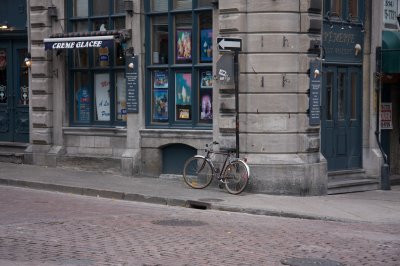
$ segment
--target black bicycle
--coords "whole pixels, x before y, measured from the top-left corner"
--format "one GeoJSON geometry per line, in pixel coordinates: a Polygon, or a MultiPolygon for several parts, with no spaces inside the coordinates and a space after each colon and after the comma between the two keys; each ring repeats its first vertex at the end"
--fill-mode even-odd
{"type": "Polygon", "coordinates": [[[186,184],[195,189],[201,189],[206,187],[211,183],[213,178],[216,178],[220,183],[220,187],[226,186],[225,187],[230,194],[239,194],[245,189],[249,181],[250,173],[249,167],[244,159],[233,157],[234,151],[214,151],[213,146],[219,143],[215,141],[206,145],[206,155],[196,155],[188,159],[185,163],[183,171],[183,178],[186,184]],[[212,154],[220,154],[226,156],[221,170],[214,166],[213,160],[211,157],[212,154]]]}

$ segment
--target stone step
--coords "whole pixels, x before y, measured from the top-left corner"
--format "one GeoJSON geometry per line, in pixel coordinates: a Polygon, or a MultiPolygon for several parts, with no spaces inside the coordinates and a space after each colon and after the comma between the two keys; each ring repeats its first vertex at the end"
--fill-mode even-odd
{"type": "Polygon", "coordinates": [[[80,170],[101,172],[115,174],[121,174],[121,158],[99,157],[94,156],[78,155],[61,155],[57,160],[57,167],[70,168],[80,170]]]}
{"type": "Polygon", "coordinates": [[[351,169],[353,170],[348,170],[334,171],[328,172],[328,181],[331,182],[340,181],[351,180],[364,179],[366,178],[365,174],[365,170],[361,169],[351,169]]]}
{"type": "Polygon", "coordinates": [[[345,180],[329,181],[328,184],[328,195],[335,194],[347,193],[356,192],[374,190],[380,189],[379,188],[379,183],[377,179],[373,178],[366,178],[362,179],[353,179],[345,180]]]}
{"type": "Polygon", "coordinates": [[[27,143],[7,142],[0,142],[0,162],[16,163],[19,164],[24,163],[25,151],[29,144],[27,143]]]}

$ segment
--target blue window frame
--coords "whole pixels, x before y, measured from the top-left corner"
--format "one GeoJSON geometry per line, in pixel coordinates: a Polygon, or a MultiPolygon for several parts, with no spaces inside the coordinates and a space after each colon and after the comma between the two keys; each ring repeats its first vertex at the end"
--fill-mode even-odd
{"type": "Polygon", "coordinates": [[[213,113],[212,104],[212,53],[213,43],[212,14],[212,0],[151,0],[144,2],[146,14],[146,56],[145,60],[146,66],[146,127],[175,128],[200,128],[211,129],[213,113]]]}
{"type": "MultiPolygon", "coordinates": [[[[114,43],[113,47],[69,49],[68,54],[69,90],[68,97],[70,109],[70,124],[74,126],[120,126],[126,124],[126,112],[125,61],[122,44],[118,43],[114,43]]],[[[125,28],[125,21],[124,0],[68,0],[67,5],[67,28],[69,33],[74,32],[75,35],[83,34],[82,36],[88,35],[94,31],[110,31],[121,30],[125,28]]]]}
{"type": "Polygon", "coordinates": [[[339,22],[343,24],[363,24],[364,16],[364,0],[325,0],[324,3],[325,19],[330,21],[339,22]]]}

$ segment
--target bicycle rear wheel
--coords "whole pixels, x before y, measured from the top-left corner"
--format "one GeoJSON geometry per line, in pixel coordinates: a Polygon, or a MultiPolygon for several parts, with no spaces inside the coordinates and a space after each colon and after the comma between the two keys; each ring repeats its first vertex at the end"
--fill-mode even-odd
{"type": "Polygon", "coordinates": [[[203,157],[192,157],[187,160],[184,166],[183,173],[183,178],[186,184],[193,188],[197,189],[201,189],[207,187],[211,183],[214,173],[214,171],[210,163],[203,157]]]}
{"type": "Polygon", "coordinates": [[[234,161],[229,164],[228,165],[225,169],[223,176],[225,180],[225,186],[228,192],[232,194],[238,194],[242,192],[246,187],[248,183],[250,174],[249,171],[247,164],[240,160],[236,161],[234,161]]]}

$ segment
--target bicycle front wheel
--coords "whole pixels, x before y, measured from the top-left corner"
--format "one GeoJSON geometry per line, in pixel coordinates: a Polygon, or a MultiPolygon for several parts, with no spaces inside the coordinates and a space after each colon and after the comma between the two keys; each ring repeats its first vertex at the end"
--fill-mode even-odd
{"type": "Polygon", "coordinates": [[[186,161],[183,171],[183,178],[186,184],[193,188],[197,189],[201,189],[207,187],[211,183],[214,173],[214,171],[210,163],[203,157],[192,157],[186,161]]]}
{"type": "Polygon", "coordinates": [[[250,174],[249,171],[247,164],[240,160],[236,161],[233,161],[226,167],[223,175],[225,180],[225,186],[228,192],[232,194],[238,194],[242,192],[246,187],[248,183],[250,174]]]}

